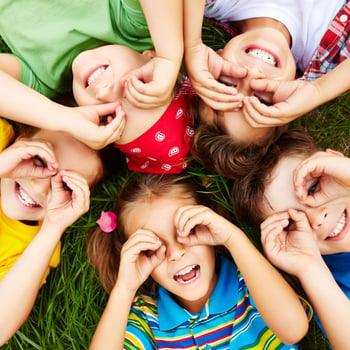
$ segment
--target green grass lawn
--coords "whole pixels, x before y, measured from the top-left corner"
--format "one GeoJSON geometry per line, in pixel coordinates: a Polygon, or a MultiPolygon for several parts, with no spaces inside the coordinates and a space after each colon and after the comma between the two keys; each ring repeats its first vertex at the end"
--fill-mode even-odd
{"type": "MultiPolygon", "coordinates": [[[[112,178],[96,187],[92,194],[90,211],[81,218],[71,227],[67,230],[62,239],[62,251],[61,262],[57,268],[51,271],[46,284],[41,289],[32,311],[26,322],[9,342],[1,349],[8,350],[32,349],[49,350],[63,350],[88,349],[91,338],[102,313],[108,297],[102,288],[96,274],[87,261],[86,250],[86,238],[89,232],[96,227],[95,221],[99,217],[101,210],[112,210],[118,190],[127,175],[127,169],[121,169],[120,173],[114,174],[112,178]]],[[[321,146],[339,150],[350,156],[349,142],[350,128],[350,94],[344,94],[293,123],[307,129],[321,146]]],[[[193,163],[188,170],[190,176],[210,177],[210,181],[207,190],[211,192],[230,209],[231,203],[226,180],[218,175],[209,173],[197,164],[193,163]]],[[[311,321],[310,330],[301,345],[301,349],[315,349],[319,350],[326,349],[326,344],[318,328],[311,321]]],[[[214,27],[205,26],[204,39],[211,46],[216,49],[221,47],[228,38],[226,34],[214,27]]],[[[260,249],[259,233],[248,227],[244,227],[247,233],[260,249]]]]}

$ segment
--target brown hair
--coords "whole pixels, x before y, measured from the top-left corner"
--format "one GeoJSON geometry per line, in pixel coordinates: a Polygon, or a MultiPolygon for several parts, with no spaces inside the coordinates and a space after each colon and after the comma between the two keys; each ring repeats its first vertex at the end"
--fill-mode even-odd
{"type": "MultiPolygon", "coordinates": [[[[108,293],[110,293],[116,281],[119,268],[120,253],[123,244],[126,240],[125,233],[125,221],[129,211],[135,204],[149,200],[155,197],[165,196],[172,190],[176,188],[182,189],[182,192],[193,197],[196,203],[208,206],[212,206],[210,200],[207,195],[199,191],[199,183],[194,177],[171,175],[159,175],[135,172],[131,174],[118,195],[115,208],[115,212],[117,215],[117,229],[110,233],[104,233],[99,228],[94,231],[88,239],[88,256],[90,261],[98,273],[103,286],[108,293]]],[[[154,281],[150,278],[141,286],[140,291],[151,292],[154,290],[154,281]]]]}
{"type": "Polygon", "coordinates": [[[208,170],[215,171],[224,177],[233,179],[246,175],[250,168],[254,166],[265,154],[270,144],[274,142],[285,129],[285,127],[277,127],[272,130],[268,137],[264,138],[263,143],[257,144],[247,143],[243,143],[236,140],[226,132],[225,128],[218,122],[214,123],[207,123],[202,121],[199,122],[194,135],[191,141],[191,154],[193,158],[208,170]]]}
{"type": "Polygon", "coordinates": [[[255,164],[250,169],[245,176],[238,178],[232,183],[231,192],[233,203],[234,212],[238,220],[243,223],[251,224],[258,227],[264,219],[262,209],[262,205],[265,201],[265,190],[270,181],[270,176],[273,170],[280,160],[285,157],[297,155],[301,155],[310,156],[320,150],[311,137],[306,131],[296,128],[289,128],[268,148],[265,155],[255,164]]]}

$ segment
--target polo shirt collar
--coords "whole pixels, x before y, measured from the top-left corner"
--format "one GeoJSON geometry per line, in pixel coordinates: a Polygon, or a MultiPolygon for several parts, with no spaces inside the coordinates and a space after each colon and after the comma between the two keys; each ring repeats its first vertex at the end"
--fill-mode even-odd
{"type": "Polygon", "coordinates": [[[236,297],[238,290],[237,270],[234,264],[224,257],[219,257],[219,263],[220,267],[218,279],[214,289],[208,301],[200,313],[194,315],[180,306],[166,289],[161,286],[158,289],[158,315],[159,329],[164,331],[173,329],[193,319],[199,319],[206,318],[210,315],[220,314],[233,308],[236,304],[236,297]]]}

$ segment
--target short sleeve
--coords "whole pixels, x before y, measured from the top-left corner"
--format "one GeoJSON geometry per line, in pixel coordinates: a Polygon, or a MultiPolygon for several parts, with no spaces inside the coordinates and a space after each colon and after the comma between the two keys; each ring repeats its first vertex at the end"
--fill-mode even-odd
{"type": "Polygon", "coordinates": [[[0,152],[8,145],[13,138],[14,136],[14,132],[12,127],[9,122],[2,118],[0,118],[0,152]]]}
{"type": "Polygon", "coordinates": [[[146,320],[139,315],[132,311],[130,313],[126,331],[125,335],[124,346],[124,350],[142,349],[147,350],[158,349],[155,342],[152,332],[146,320]]]}

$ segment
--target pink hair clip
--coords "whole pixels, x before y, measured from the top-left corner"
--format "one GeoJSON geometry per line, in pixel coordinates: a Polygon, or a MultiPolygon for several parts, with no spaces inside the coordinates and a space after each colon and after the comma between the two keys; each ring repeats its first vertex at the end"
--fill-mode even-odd
{"type": "Polygon", "coordinates": [[[117,217],[115,213],[110,211],[107,212],[103,211],[102,210],[100,218],[96,221],[102,231],[106,233],[109,233],[113,231],[117,226],[117,217]]]}

